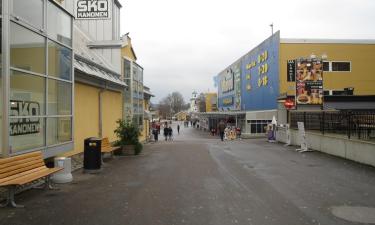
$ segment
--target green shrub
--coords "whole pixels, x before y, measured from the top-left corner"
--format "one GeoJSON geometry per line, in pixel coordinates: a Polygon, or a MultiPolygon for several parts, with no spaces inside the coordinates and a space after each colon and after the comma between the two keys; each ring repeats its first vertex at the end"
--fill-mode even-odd
{"type": "Polygon", "coordinates": [[[133,145],[141,144],[139,142],[139,136],[140,132],[137,126],[125,120],[120,119],[116,121],[118,125],[114,132],[116,135],[118,139],[115,143],[116,146],[133,145]]]}
{"type": "Polygon", "coordinates": [[[143,146],[139,141],[135,146],[135,150],[134,148],[135,152],[135,156],[136,155],[140,154],[143,148],[143,146]]]}

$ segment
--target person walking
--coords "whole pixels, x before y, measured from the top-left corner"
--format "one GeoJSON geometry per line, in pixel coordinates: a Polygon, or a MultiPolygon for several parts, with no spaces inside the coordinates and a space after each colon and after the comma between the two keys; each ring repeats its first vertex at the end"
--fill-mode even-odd
{"type": "Polygon", "coordinates": [[[168,140],[170,140],[170,142],[173,138],[173,131],[171,127],[172,126],[169,126],[168,131],[168,140]]]}
{"type": "Polygon", "coordinates": [[[165,125],[163,132],[165,139],[165,141],[167,141],[169,130],[170,129],[166,126],[165,125]]]}
{"type": "Polygon", "coordinates": [[[157,129],[155,127],[152,131],[152,134],[153,132],[155,142],[159,141],[158,140],[158,135],[159,133],[157,129]]]}
{"type": "Polygon", "coordinates": [[[220,135],[221,141],[224,141],[224,133],[226,126],[223,120],[221,120],[218,125],[218,130],[220,135]]]}
{"type": "Polygon", "coordinates": [[[178,123],[177,127],[178,135],[180,132],[180,125],[178,123]]]}

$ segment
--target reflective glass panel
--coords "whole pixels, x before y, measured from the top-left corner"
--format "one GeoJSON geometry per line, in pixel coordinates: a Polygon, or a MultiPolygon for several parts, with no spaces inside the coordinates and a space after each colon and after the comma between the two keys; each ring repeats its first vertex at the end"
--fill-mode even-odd
{"type": "Polygon", "coordinates": [[[45,114],[44,106],[45,102],[45,78],[12,70],[10,78],[10,116],[39,116],[45,114]]]}
{"type": "Polygon", "coordinates": [[[72,86],[70,83],[51,79],[48,79],[48,114],[51,115],[70,115],[71,113],[72,86]]]}
{"type": "Polygon", "coordinates": [[[43,0],[11,0],[10,3],[11,3],[13,7],[13,11],[12,11],[14,16],[17,16],[24,20],[28,23],[38,28],[42,28],[43,26],[43,0]]]}
{"type": "Polygon", "coordinates": [[[72,33],[71,29],[72,23],[72,18],[66,13],[53,4],[52,3],[48,3],[47,9],[48,33],[51,38],[67,45],[70,46],[72,45],[72,33]]]}
{"type": "Polygon", "coordinates": [[[10,143],[11,154],[24,150],[32,149],[44,146],[45,141],[44,140],[45,132],[44,128],[45,120],[44,118],[25,118],[17,119],[11,118],[9,127],[10,131],[10,135],[9,139],[10,143]]]}
{"type": "Polygon", "coordinates": [[[71,118],[69,117],[64,117],[60,118],[47,118],[47,145],[53,145],[55,144],[67,142],[72,140],[71,123],[71,118]]]}
{"type": "Polygon", "coordinates": [[[61,45],[51,41],[48,41],[48,75],[51,76],[57,77],[62,79],[71,80],[72,66],[72,51],[69,49],[61,45]]]}
{"type": "Polygon", "coordinates": [[[10,33],[10,60],[11,66],[21,69],[44,74],[45,72],[45,38],[21,26],[11,22],[10,33]]]}

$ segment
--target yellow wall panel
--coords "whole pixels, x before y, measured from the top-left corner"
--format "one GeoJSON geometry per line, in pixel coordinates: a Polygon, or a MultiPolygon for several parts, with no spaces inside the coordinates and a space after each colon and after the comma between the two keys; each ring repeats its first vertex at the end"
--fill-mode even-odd
{"type": "Polygon", "coordinates": [[[74,98],[75,102],[74,115],[75,120],[74,127],[74,150],[67,155],[73,155],[78,153],[83,152],[84,146],[84,139],[90,137],[97,137],[99,134],[99,94],[99,89],[97,88],[79,83],[75,83],[75,94],[74,98]]]}
{"type": "Polygon", "coordinates": [[[294,59],[301,57],[309,57],[313,52],[316,56],[320,56],[325,53],[328,57],[326,61],[351,61],[351,72],[324,72],[324,79],[323,81],[325,90],[332,89],[337,89],[341,90],[347,87],[354,87],[354,95],[375,95],[375,89],[373,85],[375,82],[375,76],[373,76],[373,70],[375,59],[375,45],[365,44],[308,44],[306,43],[300,44],[280,43],[280,93],[284,93],[287,92],[290,96],[295,94],[295,82],[287,82],[287,60],[294,59]]]}
{"type": "Polygon", "coordinates": [[[112,142],[116,140],[116,135],[115,137],[114,130],[115,130],[117,126],[116,122],[117,120],[122,118],[122,94],[119,92],[115,92],[106,90],[102,94],[102,99],[103,103],[102,105],[103,109],[103,113],[102,117],[103,121],[102,127],[103,125],[103,132],[102,136],[104,137],[108,137],[110,142],[112,142]]]}

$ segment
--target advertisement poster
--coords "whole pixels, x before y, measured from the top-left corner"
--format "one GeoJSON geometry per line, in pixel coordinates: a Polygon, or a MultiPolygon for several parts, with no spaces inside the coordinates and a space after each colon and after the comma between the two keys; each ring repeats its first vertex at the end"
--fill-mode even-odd
{"type": "Polygon", "coordinates": [[[323,104],[323,62],[320,60],[305,59],[297,60],[296,73],[296,103],[299,105],[319,105],[323,104]]]}

